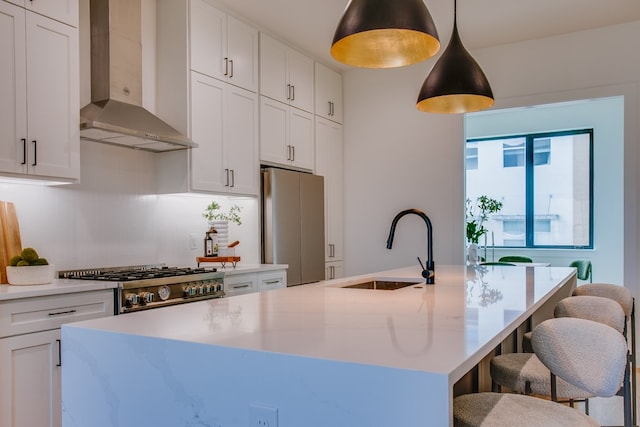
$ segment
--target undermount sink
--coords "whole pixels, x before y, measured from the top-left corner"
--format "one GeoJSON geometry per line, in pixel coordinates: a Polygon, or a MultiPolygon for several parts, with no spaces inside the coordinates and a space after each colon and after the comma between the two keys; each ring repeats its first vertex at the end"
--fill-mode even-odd
{"type": "Polygon", "coordinates": [[[374,279],[352,284],[341,287],[344,288],[360,289],[377,290],[394,290],[414,285],[422,284],[422,282],[410,281],[387,280],[381,279],[374,279]]]}

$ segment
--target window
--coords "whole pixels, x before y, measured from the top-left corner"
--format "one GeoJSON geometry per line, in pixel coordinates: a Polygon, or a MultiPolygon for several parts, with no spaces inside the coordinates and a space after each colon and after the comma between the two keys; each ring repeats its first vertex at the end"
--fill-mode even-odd
{"type": "Polygon", "coordinates": [[[466,169],[469,170],[478,169],[478,150],[477,146],[470,146],[470,144],[467,144],[466,151],[466,169]]]}
{"type": "Polygon", "coordinates": [[[593,229],[592,208],[593,198],[592,169],[593,129],[576,130],[468,140],[466,154],[466,198],[474,200],[482,194],[503,202],[503,209],[486,220],[485,227],[489,230],[487,242],[499,247],[512,247],[593,248],[593,229]]]}
{"type": "Polygon", "coordinates": [[[510,167],[520,167],[524,166],[525,162],[525,143],[519,143],[503,143],[503,165],[505,168],[510,167]]]}

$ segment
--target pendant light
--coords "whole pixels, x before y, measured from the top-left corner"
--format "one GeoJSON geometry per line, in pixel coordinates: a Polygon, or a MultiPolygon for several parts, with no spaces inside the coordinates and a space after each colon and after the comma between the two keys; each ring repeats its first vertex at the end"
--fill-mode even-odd
{"type": "Polygon", "coordinates": [[[454,0],[454,24],[451,39],[446,49],[436,63],[424,82],[420,91],[417,103],[417,108],[422,111],[434,113],[463,113],[477,111],[491,107],[494,103],[493,94],[487,78],[478,64],[464,47],[459,36],[457,26],[456,0],[454,0]]]}
{"type": "Polygon", "coordinates": [[[350,0],[336,29],[330,53],[338,61],[351,66],[370,68],[393,68],[418,63],[435,55],[440,48],[437,30],[430,14],[423,0],[350,0]]]}

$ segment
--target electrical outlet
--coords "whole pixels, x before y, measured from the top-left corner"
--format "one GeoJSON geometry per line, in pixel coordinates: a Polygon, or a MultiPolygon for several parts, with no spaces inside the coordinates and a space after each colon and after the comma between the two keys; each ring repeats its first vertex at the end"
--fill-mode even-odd
{"type": "Polygon", "coordinates": [[[190,236],[190,249],[193,250],[194,250],[198,249],[198,245],[199,241],[198,235],[194,233],[191,233],[190,236]]]}
{"type": "Polygon", "coordinates": [[[277,427],[278,423],[278,409],[255,404],[251,404],[249,410],[250,408],[250,427],[277,427]]]}

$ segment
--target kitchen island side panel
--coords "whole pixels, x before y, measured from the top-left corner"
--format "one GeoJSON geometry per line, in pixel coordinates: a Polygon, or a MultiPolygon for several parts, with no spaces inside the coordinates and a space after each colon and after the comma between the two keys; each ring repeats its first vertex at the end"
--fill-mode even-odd
{"type": "Polygon", "coordinates": [[[278,409],[278,427],[319,426],[351,427],[356,426],[392,426],[449,425],[449,418],[438,419],[439,414],[449,414],[441,408],[449,406],[450,396],[437,391],[448,388],[446,376],[407,370],[233,348],[124,334],[64,325],[62,333],[63,386],[62,384],[63,426],[122,427],[147,425],[164,426],[205,425],[215,427],[245,427],[249,425],[250,404],[278,409]]]}

